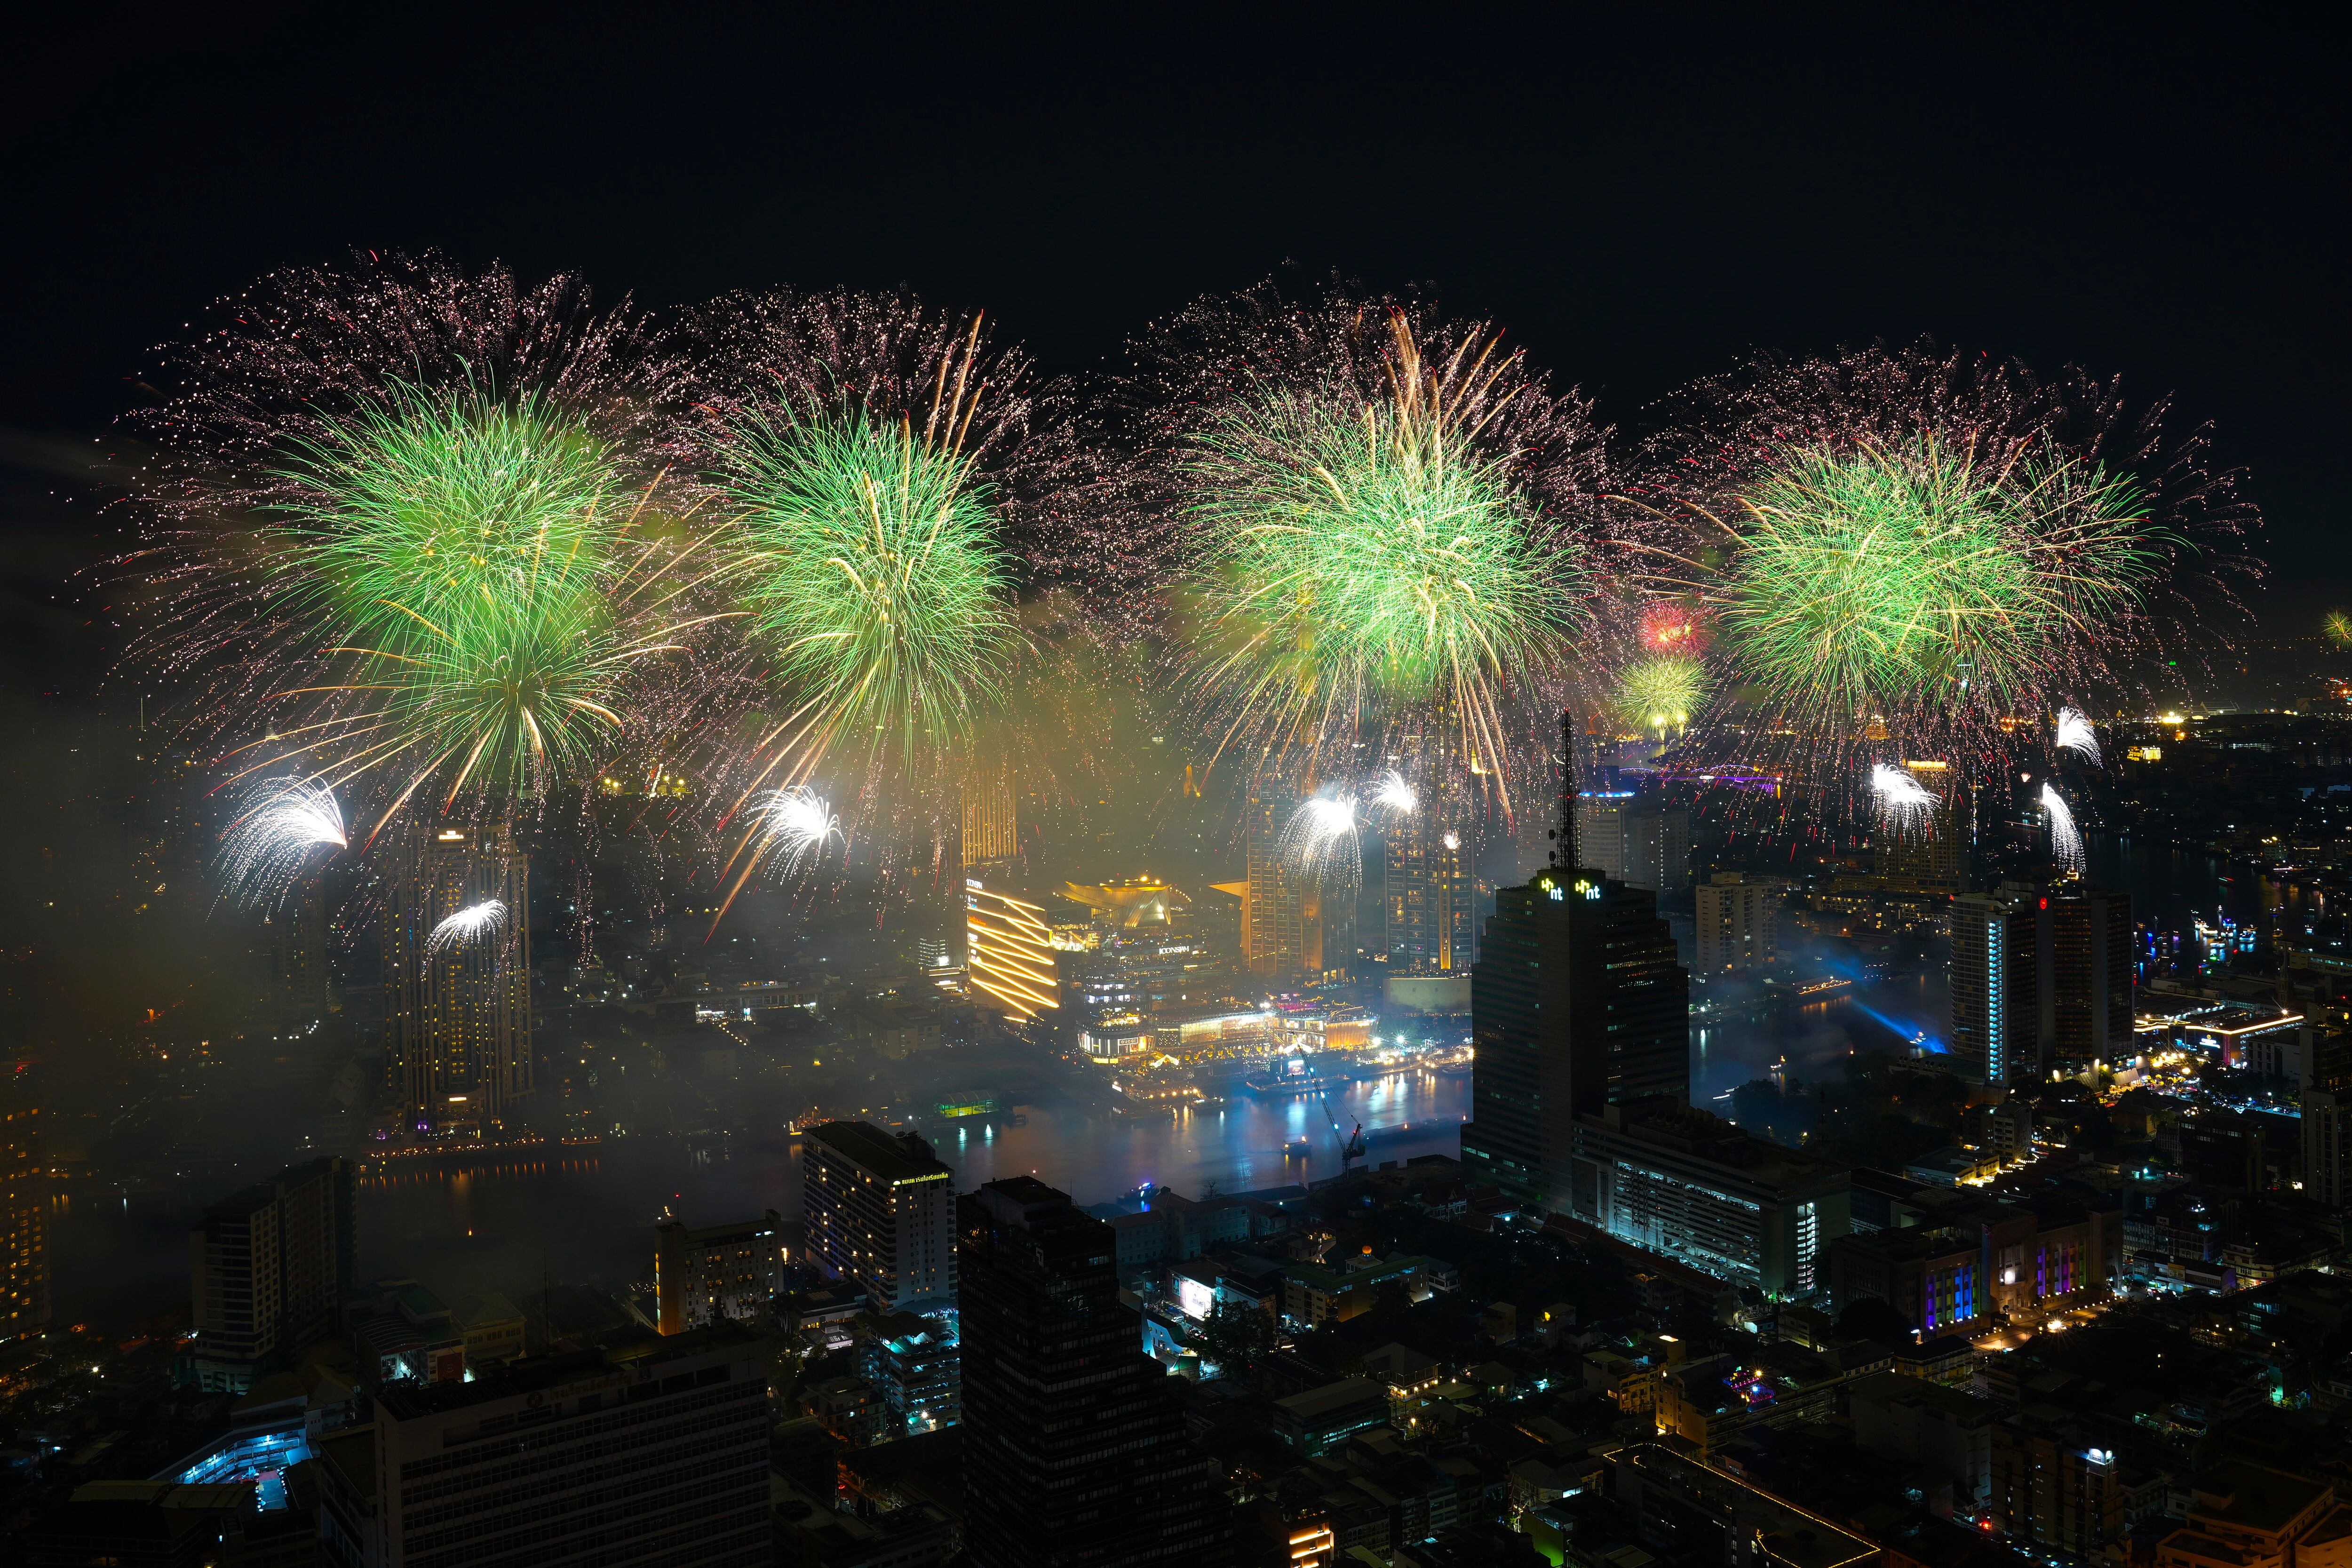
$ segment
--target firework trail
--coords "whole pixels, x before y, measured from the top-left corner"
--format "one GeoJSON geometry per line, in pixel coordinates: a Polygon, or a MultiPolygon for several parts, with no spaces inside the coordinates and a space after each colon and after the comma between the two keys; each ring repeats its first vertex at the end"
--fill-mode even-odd
{"type": "Polygon", "coordinates": [[[313,851],[325,845],[338,850],[349,847],[340,803],[332,790],[297,776],[261,780],[245,790],[246,805],[224,834],[219,857],[226,895],[251,908],[264,908],[279,902],[311,863],[313,851]]]}
{"type": "Polygon", "coordinates": [[[2102,766],[2102,756],[2095,728],[2086,716],[2071,707],[2062,707],[2057,713],[2053,744],[2057,750],[2072,752],[2094,767],[2102,766]]]}
{"type": "Polygon", "coordinates": [[[427,961],[446,956],[470,946],[497,941],[503,934],[509,914],[508,907],[502,900],[492,899],[463,908],[438,922],[429,934],[423,951],[427,961]]]}
{"type": "Polygon", "coordinates": [[[2084,865],[2084,843],[2068,805],[2051,784],[2044,783],[2041,794],[2041,801],[2049,823],[2053,858],[2068,872],[2080,876],[2084,865]]]}
{"type": "Polygon", "coordinates": [[[2327,640],[2337,647],[2352,647],[2352,616],[2340,610],[2329,611],[2323,622],[2323,632],[2327,640]]]}
{"type": "Polygon", "coordinates": [[[1871,774],[1871,786],[1880,820],[1889,831],[1900,834],[1914,834],[1925,826],[1941,797],[1925,788],[1912,773],[1900,767],[1882,763],[1874,765],[1871,774]]]}
{"type": "Polygon", "coordinates": [[[1412,817],[1418,806],[1418,795],[1412,785],[1399,770],[1389,770],[1375,784],[1370,802],[1375,807],[1399,817],[1412,817]]]}
{"type": "Polygon", "coordinates": [[[825,799],[805,785],[767,792],[754,801],[751,813],[756,838],[754,853],[759,860],[786,874],[797,869],[804,859],[814,861],[828,842],[844,838],[841,825],[825,799]]]}
{"type": "Polygon", "coordinates": [[[1293,811],[1278,843],[1278,854],[1303,878],[1347,896],[1361,886],[1361,856],[1356,796],[1340,791],[1309,796],[1293,811]]]}

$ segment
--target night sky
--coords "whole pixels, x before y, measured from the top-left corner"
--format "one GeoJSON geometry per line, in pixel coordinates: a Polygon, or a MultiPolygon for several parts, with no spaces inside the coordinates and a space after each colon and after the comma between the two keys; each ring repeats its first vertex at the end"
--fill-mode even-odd
{"type": "Polygon", "coordinates": [[[278,265],[335,260],[351,247],[443,248],[470,267],[502,258],[529,279],[573,268],[608,297],[668,307],[741,286],[911,286],[940,304],[984,306],[1056,371],[1097,368],[1152,316],[1286,268],[1308,284],[1335,271],[1374,288],[1430,284],[1453,310],[1492,314],[1559,379],[1581,384],[1620,426],[1639,430],[1648,401],[1755,348],[1792,354],[1925,334],[2053,370],[2074,361],[2208,420],[2268,511],[2274,585],[2255,605],[2267,631],[2300,634],[2352,587],[2339,542],[2347,420],[2346,100],[2333,46],[2241,13],[2204,12],[2210,30],[2074,18],[2061,6],[1911,23],[1863,8],[1724,15],[1245,5],[1003,21],[974,6],[942,21],[885,6],[818,14],[655,7],[620,22],[556,9],[523,24],[390,6],[145,15],[91,6],[14,37],[0,67],[6,287],[0,290],[0,651],[21,688],[88,682],[91,637],[57,583],[101,547],[81,466],[150,354],[213,298],[278,265]]]}

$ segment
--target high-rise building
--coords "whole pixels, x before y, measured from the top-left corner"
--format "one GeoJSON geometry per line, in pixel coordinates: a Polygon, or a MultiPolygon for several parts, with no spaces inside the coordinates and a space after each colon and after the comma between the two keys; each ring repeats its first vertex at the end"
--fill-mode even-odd
{"type": "Polygon", "coordinates": [[[954,1195],[951,1168],[937,1159],[928,1143],[910,1131],[894,1136],[864,1121],[833,1121],[803,1133],[803,1181],[806,1244],[810,1255],[835,1275],[863,1286],[877,1310],[887,1312],[951,1300],[957,1290],[954,1195]]]}
{"type": "Polygon", "coordinates": [[[1688,811],[1679,807],[1655,806],[1624,812],[1621,817],[1625,868],[1622,879],[1628,885],[1660,896],[1678,892],[1690,886],[1691,832],[1688,811]]]}
{"type": "MultiPolygon", "coordinates": [[[[1276,780],[1254,783],[1247,802],[1244,827],[1245,882],[1243,909],[1242,948],[1246,967],[1254,974],[1287,977],[1307,963],[1307,890],[1286,865],[1280,852],[1281,839],[1296,800],[1294,793],[1276,780]]],[[[1314,943],[1319,968],[1319,931],[1314,943]]]]}
{"type": "Polygon", "coordinates": [[[654,1227],[658,1331],[665,1334],[676,1334],[727,1320],[762,1321],[769,1315],[774,1297],[782,1289],[782,1216],[772,1208],[758,1219],[692,1230],[675,1218],[654,1227]]]}
{"type": "Polygon", "coordinates": [[[1951,987],[1953,1065],[1967,1078],[1996,1086],[2039,1081],[2051,1073],[2074,1078],[2133,1054],[2135,969],[2129,896],[2074,883],[2041,884],[2011,881],[1990,894],[1954,900],[1951,987]]]}
{"type": "Polygon", "coordinates": [[[1152,1563],[1216,1564],[1226,1561],[1231,1525],[1220,1468],[1187,1441],[1181,1410],[1159,1363],[1141,1353],[1139,1316],[1119,1300],[1116,1238],[1108,1226],[1075,1207],[1066,1194],[1029,1176],[992,1181],[958,1201],[967,1552],[978,1568],[1089,1568],[1152,1563]]]}
{"type": "Polygon", "coordinates": [[[328,956],[328,926],[323,887],[314,880],[262,918],[260,939],[270,1008],[292,1021],[320,1018],[326,1011],[329,986],[328,956]]]}
{"type": "Polygon", "coordinates": [[[1581,792],[1577,804],[1577,841],[1583,864],[1620,881],[1628,879],[1626,816],[1634,809],[1635,792],[1606,789],[1581,792]]]}
{"type": "Polygon", "coordinates": [[[2352,1015],[2332,1008],[2324,1016],[2304,1024],[2299,1037],[2300,1131],[2303,1148],[2303,1196],[2339,1213],[2352,1207],[2352,1015]]]}
{"type": "Polygon", "coordinates": [[[980,879],[966,879],[968,973],[971,986],[992,1000],[1014,1023],[1026,1024],[1060,1006],[1059,984],[1051,931],[1044,906],[986,888],[980,879]]]}
{"type": "Polygon", "coordinates": [[[1462,828],[1445,826],[1433,811],[1423,810],[1392,830],[1383,843],[1384,897],[1388,963],[1391,973],[1467,973],[1475,960],[1475,902],[1466,867],[1469,856],[1462,828]]]}
{"type": "Polygon", "coordinates": [[[1580,865],[1573,781],[1564,794],[1553,865],[1520,888],[1500,889],[1471,983],[1475,1061],[1472,1121],[1462,1130],[1462,1152],[1469,1170],[1530,1201],[1564,1204],[1580,1117],[1598,1114],[1606,1105],[1660,1096],[1683,1104],[1689,1089],[1688,978],[1668,925],[1656,915],[1654,896],[1580,865]]]}
{"type": "Polygon", "coordinates": [[[1973,818],[1969,791],[1963,775],[1945,761],[1906,761],[1902,765],[1937,802],[1916,827],[1888,835],[1878,844],[1874,868],[1898,891],[1955,894],[1966,890],[1973,818]]]}
{"type": "Polygon", "coordinates": [[[32,1090],[30,1062],[0,1060],[0,1341],[41,1332],[50,1321],[46,1225],[48,1196],[41,1107],[32,1090]]]}
{"type": "Polygon", "coordinates": [[[1992,893],[1961,896],[1954,900],[1951,915],[1952,942],[1949,984],[1951,1016],[1949,1041],[1952,1066],[1965,1079],[1996,1087],[2040,1080],[2037,960],[2040,889],[2008,884],[1992,893]]]}
{"type": "Polygon", "coordinates": [[[727,1328],[525,1359],[476,1381],[396,1384],[376,1395],[371,1424],[319,1439],[320,1530],[328,1561],[391,1568],[584,1568],[624,1563],[688,1563],[714,1568],[767,1568],[775,1561],[770,1503],[768,1393],[761,1342],[747,1331],[727,1328]]]}
{"type": "Polygon", "coordinates": [[[452,826],[419,831],[400,847],[382,924],[389,1089],[411,1130],[426,1134],[493,1130],[520,1112],[533,1088],[528,859],[503,826],[476,830],[452,826]],[[454,916],[495,903],[500,908],[472,940],[433,942],[436,930],[454,916]]]}
{"type": "Polygon", "coordinates": [[[1010,771],[1001,767],[968,777],[961,791],[961,862],[967,869],[998,866],[1014,859],[1019,852],[1016,805],[1010,771]]]}
{"type": "Polygon", "coordinates": [[[1717,872],[1696,889],[1696,966],[1701,973],[1717,973],[1769,965],[1778,961],[1778,929],[1783,886],[1774,879],[1750,879],[1738,872],[1717,872]]]}
{"type": "Polygon", "coordinates": [[[341,1307],[357,1285],[353,1166],[341,1158],[325,1158],[290,1167],[207,1208],[189,1233],[194,1336],[188,1353],[187,1374],[205,1391],[246,1392],[260,1373],[278,1369],[292,1353],[334,1330],[341,1307]]]}

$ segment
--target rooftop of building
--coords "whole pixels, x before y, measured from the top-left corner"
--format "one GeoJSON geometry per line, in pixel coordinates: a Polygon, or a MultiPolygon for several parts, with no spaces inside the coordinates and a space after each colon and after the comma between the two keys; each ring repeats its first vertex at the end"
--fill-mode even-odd
{"type": "Polygon", "coordinates": [[[279,1197],[281,1188],[295,1186],[327,1173],[342,1161],[330,1156],[287,1167],[272,1176],[222,1198],[204,1210],[199,1221],[248,1217],[279,1197]]]}
{"type": "Polygon", "coordinates": [[[1866,1374],[1847,1384],[1847,1397],[1856,1404],[1907,1405],[1924,1407],[1969,1426],[1990,1425],[2000,1416],[1999,1405],[1954,1388],[1906,1373],[1889,1371],[1866,1374]]]}
{"type": "Polygon", "coordinates": [[[402,1384],[392,1385],[378,1396],[377,1405],[396,1421],[441,1415],[592,1377],[603,1372],[648,1366],[751,1342],[756,1338],[748,1330],[728,1323],[665,1337],[646,1329],[625,1334],[600,1347],[524,1358],[472,1383],[402,1384]]]}
{"type": "Polygon", "coordinates": [[[1791,1568],[1838,1568],[1875,1556],[1879,1549],[1871,1542],[1746,1481],[1656,1444],[1637,1444],[1620,1451],[1616,1462],[1654,1474],[1658,1483],[1710,1498],[1739,1494],[1745,1514],[1753,1519],[1768,1555],[1791,1568]]]}
{"type": "Polygon", "coordinates": [[[952,1176],[951,1168],[933,1156],[928,1145],[910,1134],[896,1136],[866,1121],[844,1121],[823,1123],[802,1133],[803,1138],[824,1142],[881,1179],[895,1183],[952,1176]]]}
{"type": "Polygon", "coordinates": [[[1356,1405],[1376,1403],[1385,1405],[1389,1396],[1385,1385],[1366,1378],[1358,1377],[1342,1379],[1274,1401],[1277,1409],[1286,1412],[1303,1423],[1309,1423],[1356,1405]]]}
{"type": "Polygon", "coordinates": [[[1668,1097],[1656,1097],[1607,1107],[1600,1117],[1586,1116],[1583,1121],[1651,1145],[1680,1152],[1721,1166],[1737,1169],[1758,1180],[1780,1185],[1822,1179],[1846,1169],[1828,1158],[1758,1139],[1701,1108],[1682,1103],[1668,1097]]]}
{"type": "Polygon", "coordinates": [[[656,1231],[680,1235],[690,1243],[700,1246],[721,1245],[750,1241],[775,1235],[782,1222],[779,1212],[771,1208],[759,1217],[709,1226],[688,1228],[682,1220],[673,1219],[656,1224],[656,1231]]]}
{"type": "Polygon", "coordinates": [[[2279,1534],[2332,1494],[2333,1489],[2326,1484],[2241,1460],[2229,1460],[2197,1477],[2192,1483],[2194,1498],[2189,1515],[2192,1529],[2200,1525],[2266,1535],[2279,1534]]]}

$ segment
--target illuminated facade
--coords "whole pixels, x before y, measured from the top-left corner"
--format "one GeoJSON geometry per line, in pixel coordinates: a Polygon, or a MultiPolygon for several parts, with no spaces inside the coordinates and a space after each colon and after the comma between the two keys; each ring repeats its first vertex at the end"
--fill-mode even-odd
{"type": "Polygon", "coordinates": [[[1954,1065],[1969,1079],[1996,1086],[2037,1081],[2051,1073],[2073,1077],[2132,1058],[2137,1051],[2135,1037],[2133,930],[2128,896],[2069,883],[2058,888],[2010,881],[1991,895],[1961,897],[1953,902],[1950,986],[1954,1065]]]}
{"type": "Polygon", "coordinates": [[[353,1166],[341,1158],[325,1158],[287,1169],[207,1208],[189,1234],[194,1335],[187,1352],[187,1376],[206,1392],[247,1392],[258,1373],[282,1369],[293,1352],[333,1331],[342,1305],[357,1288],[353,1166]]]}
{"type": "Polygon", "coordinates": [[[1014,1020],[1024,1024],[1061,1005],[1053,937],[1043,906],[986,889],[979,879],[966,879],[968,967],[971,985],[1001,1005],[1014,1020]]]}
{"type": "Polygon", "coordinates": [[[404,1111],[404,1126],[418,1132],[489,1131],[519,1110],[534,1088],[530,988],[529,857],[513,847],[509,830],[500,826],[478,831],[456,827],[421,831],[411,839],[391,884],[383,926],[389,1090],[404,1111]],[[427,953],[428,941],[436,925],[457,911],[495,899],[509,910],[502,930],[480,941],[449,944],[437,953],[427,953]]]}
{"type": "Polygon", "coordinates": [[[1782,889],[1778,881],[1768,879],[1751,880],[1738,872],[1719,872],[1696,889],[1696,967],[1703,973],[1714,973],[1769,965],[1778,961],[1778,925],[1782,889]]]}
{"type": "Polygon", "coordinates": [[[920,1138],[911,1133],[893,1135],[861,1121],[823,1123],[803,1134],[803,1188],[808,1255],[834,1275],[862,1286],[876,1310],[886,1314],[921,1303],[951,1302],[957,1292],[954,1173],[920,1138]]]}
{"type": "Polygon", "coordinates": [[[1245,824],[1245,889],[1243,900],[1241,942],[1246,968],[1255,974],[1277,976],[1291,974],[1302,967],[1320,967],[1319,920],[1316,920],[1311,960],[1308,952],[1308,889],[1285,868],[1279,851],[1280,840],[1297,798],[1279,782],[1270,780],[1252,785],[1245,824]]]}
{"type": "Polygon", "coordinates": [[[2038,1079],[2036,986],[2036,912],[2032,899],[2022,899],[2015,889],[2005,889],[1997,893],[1957,898],[1952,908],[1952,952],[1949,985],[1951,1010],[1950,1044],[1953,1067],[1966,1079],[1997,1087],[2038,1079]]]}
{"type": "Polygon", "coordinates": [[[967,868],[999,865],[1016,858],[1019,848],[1016,805],[1009,773],[1000,771],[967,780],[961,793],[961,832],[962,863],[967,868]]]}
{"type": "Polygon", "coordinates": [[[0,1341],[39,1332],[49,1324],[49,1300],[46,1239],[47,1182],[40,1107],[28,1089],[29,1063],[0,1061],[0,1341]]]}
{"type": "Polygon", "coordinates": [[[1460,830],[1443,826],[1431,812],[1415,817],[1391,833],[1383,843],[1387,960],[1393,973],[1465,973],[1476,959],[1474,891],[1465,865],[1469,857],[1460,830]]]}
{"type": "Polygon", "coordinates": [[[693,1230],[675,1218],[656,1226],[656,1279],[659,1332],[672,1335],[731,1319],[756,1321],[765,1318],[782,1285],[783,1251],[780,1214],[771,1208],[760,1219],[693,1230]]]}

